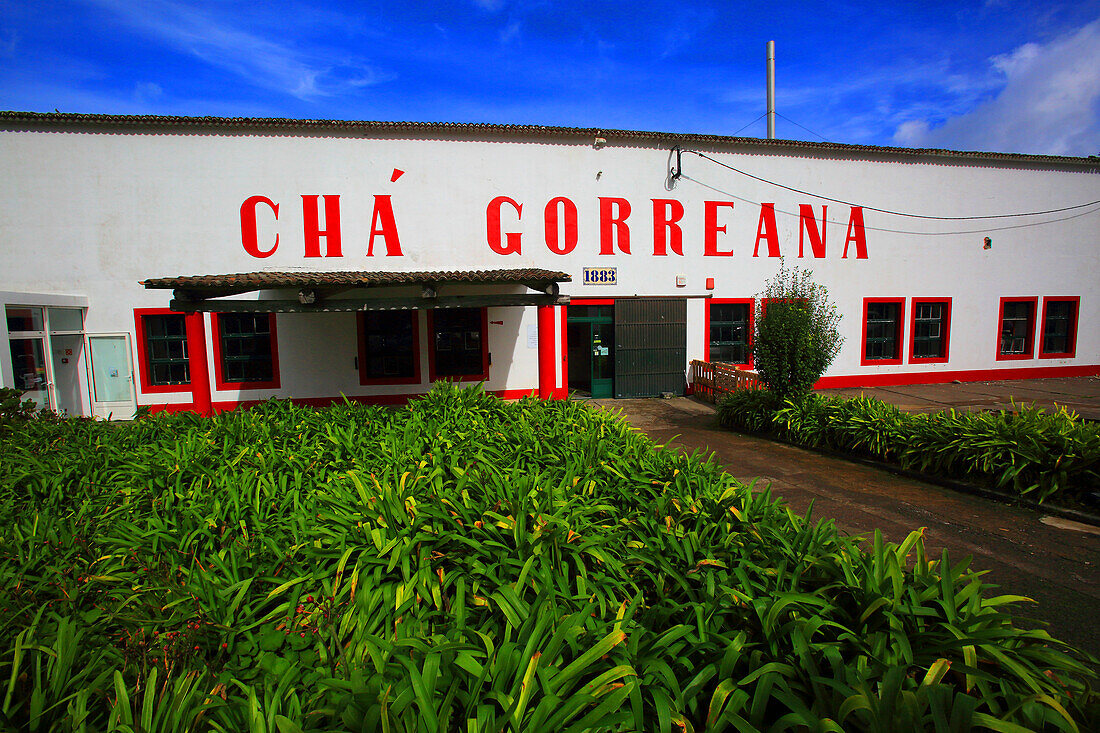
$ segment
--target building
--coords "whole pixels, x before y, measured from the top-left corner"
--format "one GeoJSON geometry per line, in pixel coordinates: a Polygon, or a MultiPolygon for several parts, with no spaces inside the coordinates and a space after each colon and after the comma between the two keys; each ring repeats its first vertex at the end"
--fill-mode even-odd
{"type": "Polygon", "coordinates": [[[690,390],[692,358],[747,364],[755,298],[780,262],[811,268],[843,315],[844,347],[821,385],[854,386],[1100,373],[1100,159],[922,150],[646,132],[500,125],[115,116],[0,112],[0,308],[0,385],[20,387],[39,403],[74,414],[129,416],[137,405],[165,409],[222,409],[275,396],[322,403],[338,398],[399,403],[443,378],[479,382],[500,395],[563,396],[571,389],[595,395],[640,396],[690,390]]]}

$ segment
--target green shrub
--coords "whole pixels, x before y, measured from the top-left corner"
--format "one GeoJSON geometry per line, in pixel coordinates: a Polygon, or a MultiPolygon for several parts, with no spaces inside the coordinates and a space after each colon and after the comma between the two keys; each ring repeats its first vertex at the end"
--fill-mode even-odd
{"type": "Polygon", "coordinates": [[[813,282],[811,270],[787,269],[782,259],[779,271],[766,285],[764,291],[757,295],[753,344],[751,348],[756,372],[768,390],[780,400],[797,399],[809,392],[837,355],[843,340],[838,329],[840,317],[834,305],[828,302],[828,289],[813,282]]]}
{"type": "Polygon", "coordinates": [[[403,410],[346,405],[318,411],[276,401],[209,419],[161,414],[120,426],[91,422],[30,423],[0,446],[0,720],[16,730],[262,731],[757,730],[1085,729],[1094,724],[1091,672],[1044,632],[1016,629],[1008,612],[1016,598],[992,596],[968,563],[926,557],[920,531],[899,545],[848,538],[733,479],[712,461],[659,448],[613,416],[577,402],[504,401],[444,384],[403,410]]]}
{"type": "Polygon", "coordinates": [[[1100,427],[1081,420],[1075,413],[1062,409],[1050,412],[1032,406],[1013,412],[971,412],[951,410],[927,414],[911,414],[876,399],[862,397],[851,399],[814,395],[777,405],[775,401],[750,393],[735,393],[721,402],[718,413],[722,425],[747,432],[769,434],[797,445],[852,453],[891,462],[908,469],[976,481],[1041,502],[1054,496],[1058,501],[1090,505],[1093,493],[1100,490],[1100,427]]]}

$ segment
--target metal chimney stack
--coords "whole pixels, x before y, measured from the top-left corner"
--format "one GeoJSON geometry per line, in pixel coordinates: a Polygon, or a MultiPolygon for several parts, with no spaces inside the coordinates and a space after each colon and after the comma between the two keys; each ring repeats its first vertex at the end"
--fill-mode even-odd
{"type": "Polygon", "coordinates": [[[767,139],[775,139],[775,41],[767,41],[767,139]]]}

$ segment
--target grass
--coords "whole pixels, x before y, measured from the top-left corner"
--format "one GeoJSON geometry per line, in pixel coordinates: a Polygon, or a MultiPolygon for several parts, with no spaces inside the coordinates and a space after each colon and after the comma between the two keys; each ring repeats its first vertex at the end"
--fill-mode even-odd
{"type": "Polygon", "coordinates": [[[926,556],[920,530],[896,546],[875,535],[864,544],[733,479],[706,458],[658,448],[613,416],[570,401],[505,403],[480,391],[441,385],[402,411],[347,405],[317,411],[278,401],[205,420],[188,414],[149,417],[119,428],[92,421],[13,421],[0,425],[0,717],[10,729],[42,731],[347,731],[1085,730],[1096,725],[1095,677],[1071,650],[1042,631],[1018,629],[1012,622],[1013,596],[996,596],[965,560],[926,556]]]}

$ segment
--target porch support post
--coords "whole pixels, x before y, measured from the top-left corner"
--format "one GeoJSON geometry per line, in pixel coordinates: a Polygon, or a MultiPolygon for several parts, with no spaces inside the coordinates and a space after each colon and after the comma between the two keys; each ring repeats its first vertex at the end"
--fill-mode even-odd
{"type": "Polygon", "coordinates": [[[201,312],[186,313],[185,319],[188,350],[189,366],[194,408],[195,412],[204,417],[209,417],[212,413],[212,401],[206,347],[205,322],[205,315],[201,312]]]}
{"type": "Polygon", "coordinates": [[[553,398],[556,384],[556,353],[554,339],[555,330],[554,325],[554,307],[550,305],[539,305],[537,309],[538,355],[539,399],[549,400],[553,398]]]}

